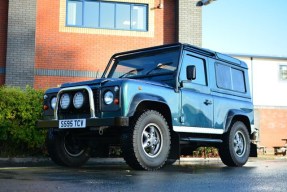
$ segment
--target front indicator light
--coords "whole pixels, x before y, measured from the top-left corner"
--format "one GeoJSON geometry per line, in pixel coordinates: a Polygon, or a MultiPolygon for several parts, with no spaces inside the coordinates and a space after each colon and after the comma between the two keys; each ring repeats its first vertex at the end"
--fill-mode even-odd
{"type": "Polygon", "coordinates": [[[117,105],[119,105],[119,99],[117,98],[114,99],[114,104],[117,105]]]}

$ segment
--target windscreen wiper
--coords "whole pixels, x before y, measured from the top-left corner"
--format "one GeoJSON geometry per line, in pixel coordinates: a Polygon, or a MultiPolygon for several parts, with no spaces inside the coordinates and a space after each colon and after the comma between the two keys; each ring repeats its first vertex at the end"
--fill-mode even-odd
{"type": "Polygon", "coordinates": [[[173,62],[170,62],[166,63],[158,63],[157,66],[147,72],[146,75],[148,75],[152,72],[159,69],[162,69],[162,67],[169,66],[172,64],[173,64],[173,62]]]}
{"type": "Polygon", "coordinates": [[[125,77],[136,72],[139,72],[143,70],[143,68],[138,68],[140,69],[133,69],[127,72],[120,76],[118,77],[121,78],[125,77]]]}

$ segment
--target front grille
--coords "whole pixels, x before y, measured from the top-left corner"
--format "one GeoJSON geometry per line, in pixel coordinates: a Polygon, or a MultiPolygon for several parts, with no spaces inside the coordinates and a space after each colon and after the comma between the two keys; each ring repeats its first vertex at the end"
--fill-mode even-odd
{"type": "Polygon", "coordinates": [[[93,91],[94,99],[95,109],[96,117],[100,112],[100,89],[96,89],[94,90],[93,91]]]}
{"type": "Polygon", "coordinates": [[[85,114],[81,113],[80,115],[80,113],[76,114],[69,114],[65,113],[67,114],[59,114],[58,118],[60,119],[58,120],[65,119],[76,119],[89,118],[91,117],[90,114],[85,114]]]}
{"type": "MultiPolygon", "coordinates": [[[[85,118],[89,118],[91,117],[90,106],[89,95],[87,91],[88,90],[83,89],[82,90],[78,90],[66,91],[62,93],[61,94],[59,98],[61,98],[61,95],[65,93],[68,93],[71,101],[69,106],[67,109],[63,109],[60,107],[60,103],[59,101],[58,112],[58,119],[74,119],[85,118]],[[84,97],[84,102],[83,106],[79,109],[76,109],[73,104],[73,98],[76,93],[79,92],[79,91],[83,93],[84,97]]],[[[98,91],[97,90],[93,90],[95,107],[95,111],[99,110],[98,109],[98,97],[96,93],[98,93],[98,91]]]]}

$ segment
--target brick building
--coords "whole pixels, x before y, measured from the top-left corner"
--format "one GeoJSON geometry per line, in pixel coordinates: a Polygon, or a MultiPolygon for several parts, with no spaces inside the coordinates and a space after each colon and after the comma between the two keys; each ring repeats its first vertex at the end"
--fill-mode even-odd
{"type": "Polygon", "coordinates": [[[0,0],[0,84],[24,87],[30,85],[39,89],[44,89],[67,82],[86,80],[100,76],[111,55],[116,52],[170,43],[183,42],[201,46],[202,33],[201,28],[201,8],[196,7],[196,0],[117,0],[101,1],[79,0],[60,0],[56,1],[42,0],[0,0]]]}

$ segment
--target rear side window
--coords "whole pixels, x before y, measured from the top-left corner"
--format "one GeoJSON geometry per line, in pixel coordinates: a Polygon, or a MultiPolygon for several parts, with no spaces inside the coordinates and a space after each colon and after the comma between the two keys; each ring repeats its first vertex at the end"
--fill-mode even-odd
{"type": "Polygon", "coordinates": [[[221,64],[217,63],[216,66],[216,78],[217,86],[220,88],[234,91],[241,92],[246,92],[244,73],[242,70],[239,70],[226,65],[221,64]]]}

